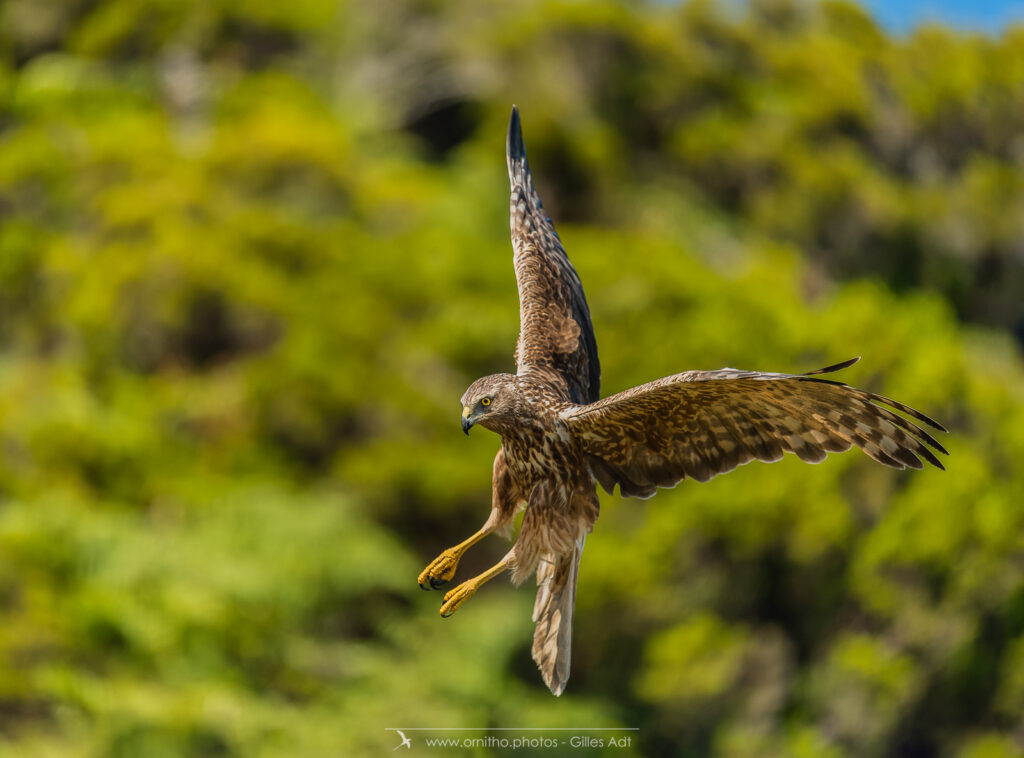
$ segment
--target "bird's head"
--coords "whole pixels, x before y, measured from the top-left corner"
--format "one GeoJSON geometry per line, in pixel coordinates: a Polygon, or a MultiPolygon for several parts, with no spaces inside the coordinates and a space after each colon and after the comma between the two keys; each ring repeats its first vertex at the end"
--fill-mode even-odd
{"type": "Polygon", "coordinates": [[[462,410],[462,429],[468,435],[470,428],[478,423],[485,428],[498,432],[511,419],[518,397],[518,389],[513,374],[495,374],[478,379],[469,387],[461,398],[462,410]]]}

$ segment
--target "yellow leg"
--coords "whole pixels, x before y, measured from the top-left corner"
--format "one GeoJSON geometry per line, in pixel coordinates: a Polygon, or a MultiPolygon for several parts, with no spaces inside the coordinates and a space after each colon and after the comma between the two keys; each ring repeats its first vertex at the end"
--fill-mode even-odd
{"type": "Polygon", "coordinates": [[[457,586],[446,594],[439,613],[444,617],[450,616],[485,583],[507,569],[511,561],[511,552],[497,564],[481,574],[457,586]]]}
{"type": "Polygon", "coordinates": [[[493,530],[481,529],[470,537],[457,545],[444,551],[428,565],[418,577],[419,586],[425,590],[438,589],[448,583],[454,576],[459,561],[466,550],[489,534],[493,530]]]}

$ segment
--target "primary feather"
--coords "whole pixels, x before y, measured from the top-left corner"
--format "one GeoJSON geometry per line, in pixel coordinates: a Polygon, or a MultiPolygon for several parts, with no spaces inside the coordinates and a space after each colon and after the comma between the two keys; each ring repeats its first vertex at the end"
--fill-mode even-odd
{"type": "Polygon", "coordinates": [[[894,468],[922,468],[921,458],[938,468],[944,468],[929,448],[945,454],[945,449],[925,430],[883,406],[895,408],[942,431],[935,421],[901,403],[837,382],[812,378],[819,374],[848,366],[850,362],[800,375],[731,370],[686,372],[645,384],[589,405],[562,410],[562,416],[589,455],[596,478],[609,493],[617,483],[624,496],[650,497],[658,487],[670,487],[687,477],[703,482],[753,460],[774,462],[787,451],[812,464],[822,461],[827,453],[842,452],[855,445],[879,462],[894,468]]]}

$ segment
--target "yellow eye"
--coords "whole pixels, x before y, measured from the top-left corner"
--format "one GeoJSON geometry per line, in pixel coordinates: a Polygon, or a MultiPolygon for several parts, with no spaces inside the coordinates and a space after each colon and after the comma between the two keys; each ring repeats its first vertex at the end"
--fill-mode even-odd
{"type": "Polygon", "coordinates": [[[485,397],[480,401],[482,406],[486,407],[490,405],[491,403],[491,398],[489,397],[485,397]]]}

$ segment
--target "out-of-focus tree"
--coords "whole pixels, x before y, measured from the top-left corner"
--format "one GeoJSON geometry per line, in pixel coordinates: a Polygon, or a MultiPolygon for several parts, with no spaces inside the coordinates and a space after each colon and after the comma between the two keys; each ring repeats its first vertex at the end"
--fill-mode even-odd
{"type": "MultiPolygon", "coordinates": [[[[1024,751],[1024,469],[1024,373],[1012,335],[1024,312],[1021,154],[1024,40],[1015,28],[994,39],[930,27],[893,39],[851,3],[760,2],[727,11],[715,3],[431,2],[37,2],[9,0],[0,7],[0,755],[375,755],[394,746],[387,726],[639,726],[634,754],[1014,756],[1024,751]],[[795,461],[748,466],[706,485],[687,483],[646,503],[608,498],[582,565],[572,678],[566,696],[552,700],[529,662],[531,592],[491,586],[446,622],[414,581],[419,565],[485,517],[495,437],[458,434],[457,398],[474,377],[510,367],[517,313],[508,242],[503,133],[510,101],[520,102],[537,182],[589,293],[609,393],[681,369],[728,365],[798,372],[863,353],[865,361],[839,378],[908,401],[950,425],[948,472],[893,473],[852,452],[812,468],[795,461]]],[[[466,556],[465,576],[502,554],[497,538],[466,556]]]]}

